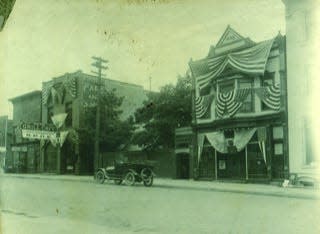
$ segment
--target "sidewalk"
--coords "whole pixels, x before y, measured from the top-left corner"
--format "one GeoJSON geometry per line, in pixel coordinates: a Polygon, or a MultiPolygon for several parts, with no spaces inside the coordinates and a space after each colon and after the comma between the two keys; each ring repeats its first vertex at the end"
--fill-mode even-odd
{"type": "MultiPolygon", "coordinates": [[[[217,192],[223,192],[258,195],[267,196],[285,197],[305,199],[320,199],[320,190],[313,188],[301,188],[289,187],[285,188],[274,185],[264,184],[246,184],[225,182],[213,181],[195,181],[191,179],[189,180],[178,180],[167,178],[155,178],[153,187],[163,188],[168,189],[175,189],[198,190],[217,192]]],[[[39,179],[54,180],[69,181],[91,183],[95,183],[93,176],[83,176],[67,175],[45,174],[0,174],[0,178],[3,177],[39,179]]]]}

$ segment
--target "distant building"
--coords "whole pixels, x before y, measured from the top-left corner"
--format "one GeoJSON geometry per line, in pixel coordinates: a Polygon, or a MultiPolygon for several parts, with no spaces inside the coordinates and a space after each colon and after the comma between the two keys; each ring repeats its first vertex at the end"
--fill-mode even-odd
{"type": "Polygon", "coordinates": [[[211,47],[208,54],[205,58],[195,61],[190,61],[189,65],[193,76],[193,120],[194,142],[191,157],[195,178],[221,180],[267,181],[288,178],[289,174],[289,167],[287,144],[286,88],[285,37],[280,34],[266,41],[256,42],[244,37],[228,26],[216,45],[211,47]]]}
{"type": "Polygon", "coordinates": [[[9,165],[9,160],[11,165],[15,171],[24,172],[33,172],[38,171],[39,167],[40,160],[39,153],[39,145],[40,141],[36,139],[27,139],[22,137],[21,126],[22,123],[26,123],[31,124],[41,123],[41,99],[42,91],[34,91],[9,99],[13,106],[13,139],[11,144],[12,158],[7,157],[7,165],[9,165]]]}
{"type": "Polygon", "coordinates": [[[12,124],[12,120],[8,119],[8,116],[0,116],[0,170],[3,169],[7,171],[13,170],[10,160],[12,158],[11,145],[13,137],[12,124]],[[9,163],[7,164],[5,159],[9,159],[9,163]]]}
{"type": "Polygon", "coordinates": [[[319,78],[320,72],[319,65],[320,55],[319,57],[320,25],[320,6],[319,1],[313,0],[306,0],[302,1],[296,0],[283,0],[286,8],[286,30],[287,60],[288,94],[288,102],[289,152],[290,158],[289,162],[290,172],[295,174],[303,180],[308,180],[307,177],[315,179],[320,179],[320,149],[318,141],[320,137],[319,102],[320,79],[319,78]]]}

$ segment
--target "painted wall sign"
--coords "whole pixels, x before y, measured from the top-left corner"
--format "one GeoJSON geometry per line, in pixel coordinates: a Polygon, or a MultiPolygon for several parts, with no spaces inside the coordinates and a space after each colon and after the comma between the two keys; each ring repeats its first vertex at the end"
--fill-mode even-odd
{"type": "Polygon", "coordinates": [[[22,129],[22,137],[24,138],[33,139],[37,139],[50,140],[53,136],[54,138],[56,133],[52,131],[48,131],[34,130],[22,129]]]}

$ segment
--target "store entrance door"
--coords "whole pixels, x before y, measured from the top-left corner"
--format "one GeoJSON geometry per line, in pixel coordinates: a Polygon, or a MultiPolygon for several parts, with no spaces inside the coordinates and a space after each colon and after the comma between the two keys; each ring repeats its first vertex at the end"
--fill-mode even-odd
{"type": "Polygon", "coordinates": [[[189,174],[189,165],[190,155],[186,153],[178,153],[180,154],[176,154],[176,175],[177,179],[189,179],[190,175],[189,174]]]}
{"type": "Polygon", "coordinates": [[[225,153],[227,154],[219,153],[217,152],[218,179],[245,179],[246,170],[245,159],[245,152],[243,149],[242,151],[233,153],[225,153]]]}

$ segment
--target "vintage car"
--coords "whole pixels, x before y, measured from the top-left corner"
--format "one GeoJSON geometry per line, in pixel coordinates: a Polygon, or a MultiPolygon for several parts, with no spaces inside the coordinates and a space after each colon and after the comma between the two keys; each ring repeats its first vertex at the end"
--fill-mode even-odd
{"type": "Polygon", "coordinates": [[[104,183],[105,179],[110,180],[114,180],[115,184],[119,185],[123,182],[127,185],[133,185],[137,182],[143,182],[144,186],[148,187],[152,186],[154,174],[153,170],[154,166],[146,163],[137,163],[119,162],[115,162],[114,166],[103,168],[99,168],[95,174],[95,178],[98,183],[104,183]]]}

